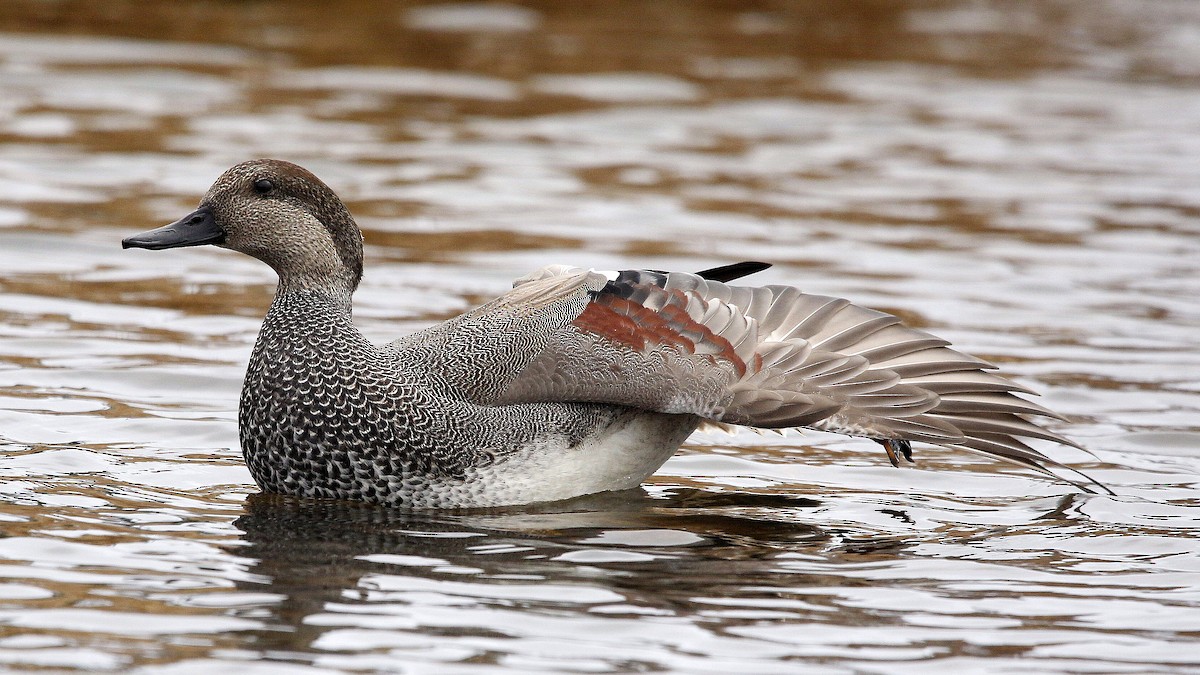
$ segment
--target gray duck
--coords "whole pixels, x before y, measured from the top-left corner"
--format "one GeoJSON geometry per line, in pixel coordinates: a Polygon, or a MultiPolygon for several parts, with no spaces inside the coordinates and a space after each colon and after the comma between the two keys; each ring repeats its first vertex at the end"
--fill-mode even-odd
{"type": "Polygon", "coordinates": [[[1080,447],[1028,417],[1063,418],[1019,395],[1033,392],[989,371],[995,366],[949,348],[946,340],[903,326],[897,317],[787,286],[748,287],[726,283],[767,267],[760,263],[739,263],[694,274],[643,270],[604,272],[552,265],[516,281],[512,291],[454,318],[379,347],[366,340],[351,320],[351,298],[363,274],[363,236],[347,208],[329,187],[304,168],[281,160],[259,159],[234,166],[215,181],[196,210],[175,223],[123,239],[123,248],[161,249],[210,244],[251,255],[273,267],[280,280],[249,362],[239,405],[239,438],[249,470],[263,491],[309,497],[346,499],[409,507],[477,507],[523,504],[636,487],[661,466],[697,428],[706,423],[773,429],[805,427],[872,439],[883,446],[892,464],[911,460],[912,441],[980,452],[1050,473],[1048,466],[1066,468],[1021,440],[1040,439],[1080,447]]]}

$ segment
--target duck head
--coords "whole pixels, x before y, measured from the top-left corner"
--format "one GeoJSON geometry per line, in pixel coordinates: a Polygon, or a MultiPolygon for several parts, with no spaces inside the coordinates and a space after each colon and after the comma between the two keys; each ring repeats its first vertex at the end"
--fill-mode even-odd
{"type": "Polygon", "coordinates": [[[328,186],[304,168],[282,160],[260,159],[237,164],[221,175],[204,196],[196,210],[172,224],[125,238],[122,242],[123,248],[163,249],[211,244],[250,255],[270,265],[279,276],[281,289],[296,290],[310,289],[353,292],[361,279],[363,248],[361,232],[344,204],[328,186]]]}

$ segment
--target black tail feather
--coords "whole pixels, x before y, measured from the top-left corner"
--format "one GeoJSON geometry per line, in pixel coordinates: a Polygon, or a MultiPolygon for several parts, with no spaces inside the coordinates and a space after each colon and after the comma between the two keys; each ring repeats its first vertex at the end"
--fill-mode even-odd
{"type": "Polygon", "coordinates": [[[765,270],[773,265],[768,263],[753,261],[745,261],[703,270],[695,274],[707,280],[721,282],[728,282],[765,270]]]}

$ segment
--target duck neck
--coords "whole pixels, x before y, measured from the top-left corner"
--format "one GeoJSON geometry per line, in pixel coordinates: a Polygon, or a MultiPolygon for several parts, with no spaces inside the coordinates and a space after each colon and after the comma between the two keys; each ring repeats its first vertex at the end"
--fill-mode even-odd
{"type": "Polygon", "coordinates": [[[279,351],[295,354],[332,348],[334,357],[350,348],[365,345],[366,341],[352,321],[351,292],[347,289],[325,287],[317,289],[291,286],[281,282],[265,318],[256,350],[279,351]]]}
{"type": "Polygon", "coordinates": [[[351,298],[357,286],[357,280],[352,280],[348,275],[329,270],[319,270],[315,273],[309,270],[277,270],[279,282],[276,291],[276,300],[297,295],[327,296],[349,311],[351,298]]]}
{"type": "Polygon", "coordinates": [[[325,280],[321,283],[308,283],[307,280],[281,277],[277,286],[274,299],[272,305],[281,304],[289,305],[305,300],[318,303],[331,309],[335,308],[340,312],[344,312],[348,314],[351,310],[351,300],[354,290],[341,280],[325,280]]]}

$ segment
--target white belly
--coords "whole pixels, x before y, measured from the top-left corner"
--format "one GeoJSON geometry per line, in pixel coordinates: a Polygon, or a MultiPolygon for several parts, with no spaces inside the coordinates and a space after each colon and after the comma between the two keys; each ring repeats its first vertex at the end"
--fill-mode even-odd
{"type": "Polygon", "coordinates": [[[696,416],[652,413],[629,414],[572,448],[540,443],[529,446],[488,467],[477,469],[458,487],[443,486],[458,497],[456,506],[498,506],[560,500],[599,492],[630,489],[639,485],[665,463],[696,428],[700,420],[696,416]]]}

